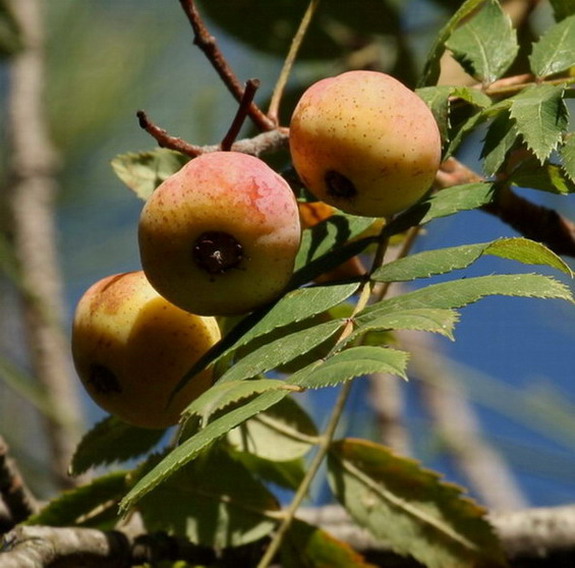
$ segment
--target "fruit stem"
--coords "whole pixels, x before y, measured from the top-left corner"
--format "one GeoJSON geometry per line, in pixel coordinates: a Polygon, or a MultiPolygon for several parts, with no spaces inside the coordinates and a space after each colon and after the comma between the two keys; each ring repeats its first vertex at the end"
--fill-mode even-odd
{"type": "Polygon", "coordinates": [[[279,121],[279,108],[281,99],[289,76],[310,23],[319,4],[320,0],[310,0],[306,11],[294,36],[273,92],[271,98],[267,116],[277,125],[279,121]]]}

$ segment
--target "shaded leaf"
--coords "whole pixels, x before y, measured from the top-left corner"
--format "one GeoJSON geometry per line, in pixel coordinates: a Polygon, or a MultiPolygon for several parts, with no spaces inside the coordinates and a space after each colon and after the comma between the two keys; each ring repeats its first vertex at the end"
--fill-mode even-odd
{"type": "Polygon", "coordinates": [[[13,55],[22,49],[23,45],[20,29],[9,3],[7,0],[0,0],[0,58],[5,58],[13,55]]]}
{"type": "Polygon", "coordinates": [[[329,386],[333,386],[361,376],[377,373],[393,374],[406,379],[405,373],[409,354],[403,351],[379,346],[359,346],[346,349],[328,358],[319,365],[300,375],[291,376],[288,383],[311,389],[329,386]]]}
{"type": "Polygon", "coordinates": [[[492,255],[529,264],[545,265],[562,271],[571,276],[572,272],[568,265],[557,255],[540,243],[524,238],[502,238],[491,242],[451,247],[417,253],[404,258],[393,261],[384,265],[374,272],[372,279],[376,281],[389,282],[409,281],[419,278],[425,278],[435,275],[443,274],[456,270],[466,268],[484,255],[492,255]]]}
{"type": "Polygon", "coordinates": [[[506,111],[497,116],[489,126],[484,140],[484,144],[481,152],[481,156],[484,160],[483,165],[483,169],[486,175],[490,176],[495,174],[504,163],[510,150],[516,146],[519,134],[512,119],[506,111]]]}
{"type": "Polygon", "coordinates": [[[289,490],[295,491],[301,483],[307,470],[306,461],[302,458],[282,462],[269,460],[256,455],[242,452],[236,452],[232,449],[230,449],[236,459],[242,463],[259,479],[266,483],[270,483],[289,490]]]}
{"type": "Polygon", "coordinates": [[[517,129],[523,138],[527,145],[542,163],[557,146],[561,140],[562,135],[568,124],[568,114],[563,98],[564,86],[556,86],[540,84],[525,89],[511,99],[510,115],[515,121],[517,129]]]}
{"type": "Polygon", "coordinates": [[[87,484],[61,493],[38,513],[30,517],[25,524],[32,525],[63,526],[69,526],[89,524],[89,517],[102,507],[108,507],[113,508],[114,514],[117,515],[117,503],[123,496],[129,487],[127,472],[121,471],[102,476],[87,484]]]}
{"type": "Polygon", "coordinates": [[[113,416],[109,416],[96,424],[80,441],[71,460],[70,471],[72,475],[79,475],[93,467],[112,464],[118,462],[123,462],[146,454],[159,443],[164,435],[164,430],[145,429],[132,426],[113,416]]]}
{"type": "Polygon", "coordinates": [[[453,15],[450,19],[438,33],[425,62],[423,71],[419,86],[428,86],[436,83],[440,72],[440,65],[441,57],[445,51],[446,47],[445,45],[447,40],[464,19],[469,16],[485,2],[485,0],[466,0],[453,15]]]}
{"type": "Polygon", "coordinates": [[[550,277],[538,274],[517,274],[515,275],[493,275],[470,278],[436,284],[392,298],[385,299],[362,310],[356,317],[358,325],[362,324],[382,315],[400,310],[418,308],[436,308],[453,309],[460,308],[477,301],[487,296],[496,295],[539,298],[544,299],[560,299],[574,302],[572,295],[568,287],[550,277]]]}
{"type": "Polygon", "coordinates": [[[319,345],[334,334],[345,324],[345,320],[332,320],[293,333],[275,340],[238,359],[232,367],[219,379],[220,383],[250,378],[275,368],[280,365],[287,363],[319,345]]]}
{"type": "Polygon", "coordinates": [[[559,23],[550,28],[533,46],[532,52],[529,58],[531,69],[535,75],[542,78],[551,75],[564,71],[575,65],[575,14],[564,19],[559,23]]]}
{"type": "Polygon", "coordinates": [[[321,529],[296,518],[291,524],[280,550],[281,566],[287,568],[377,568],[374,564],[367,563],[365,559],[347,544],[333,537],[321,529]]]}
{"type": "Polygon", "coordinates": [[[488,0],[481,9],[453,32],[445,44],[468,74],[481,81],[488,84],[501,77],[514,61],[519,48],[516,35],[509,17],[502,9],[498,2],[494,0],[488,0]]]}
{"type": "Polygon", "coordinates": [[[248,420],[238,427],[229,432],[227,438],[234,451],[254,454],[259,457],[269,460],[282,462],[291,461],[304,456],[310,449],[315,442],[314,438],[318,435],[315,425],[309,416],[296,402],[292,397],[286,397],[272,407],[248,420]]]}
{"type": "Polygon", "coordinates": [[[230,546],[240,546],[264,537],[274,529],[276,523],[267,513],[278,510],[279,506],[275,498],[263,484],[254,478],[244,465],[233,459],[226,453],[217,448],[207,452],[182,468],[163,484],[141,500],[138,507],[148,532],[165,531],[171,534],[185,537],[194,543],[219,549],[230,546]]]}
{"type": "Polygon", "coordinates": [[[399,554],[410,554],[430,568],[468,568],[472,566],[505,566],[505,561],[501,546],[485,517],[486,511],[462,495],[460,488],[440,480],[438,474],[424,469],[415,461],[395,455],[386,447],[364,440],[343,439],[332,443],[328,456],[328,479],[333,492],[358,524],[368,529],[375,537],[389,543],[399,554]]]}
{"type": "Polygon", "coordinates": [[[565,195],[575,192],[575,181],[569,177],[566,170],[560,166],[547,161],[542,164],[535,158],[524,160],[509,176],[509,181],[517,186],[545,191],[558,194],[565,195]]]}
{"type": "Polygon", "coordinates": [[[176,447],[161,461],[152,469],[141,478],[124,498],[120,504],[121,510],[126,511],[140,499],[167,479],[192,460],[201,452],[207,448],[233,428],[278,402],[290,392],[284,389],[280,391],[271,391],[265,392],[248,402],[215,419],[189,438],[176,447]]]}
{"type": "Polygon", "coordinates": [[[179,170],[190,158],[176,151],[163,148],[158,148],[153,151],[121,154],[114,158],[111,163],[113,169],[116,174],[140,199],[147,200],[155,189],[166,179],[179,170]]]}

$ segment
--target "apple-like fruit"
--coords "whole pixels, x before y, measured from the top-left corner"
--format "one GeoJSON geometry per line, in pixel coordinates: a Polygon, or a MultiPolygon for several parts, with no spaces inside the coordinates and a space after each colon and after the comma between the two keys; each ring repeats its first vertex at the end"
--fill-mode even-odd
{"type": "Polygon", "coordinates": [[[212,373],[210,369],[202,370],[171,398],[174,389],[185,374],[220,338],[220,331],[215,318],[198,316],[180,309],[161,297],[149,283],[141,270],[106,277],[92,285],[81,298],[76,309],[72,330],[72,356],[78,375],[91,398],[103,409],[132,425],[147,428],[163,428],[176,424],[183,409],[212,385],[212,373]]]}
{"type": "Polygon", "coordinates": [[[430,188],[440,164],[441,154],[441,140],[439,130],[432,112],[417,94],[389,75],[380,72],[359,70],[347,72],[316,82],[305,91],[295,108],[290,123],[289,145],[293,164],[303,182],[315,197],[350,214],[374,217],[389,217],[417,202],[430,188]]]}
{"type": "Polygon", "coordinates": [[[150,282],[160,294],[182,309],[201,315],[234,315],[246,313],[273,300],[283,292],[291,278],[301,236],[298,208],[294,194],[286,181],[263,161],[250,155],[231,151],[219,151],[200,155],[193,159],[158,187],[145,204],[139,222],[139,243],[142,266],[150,282]]]}

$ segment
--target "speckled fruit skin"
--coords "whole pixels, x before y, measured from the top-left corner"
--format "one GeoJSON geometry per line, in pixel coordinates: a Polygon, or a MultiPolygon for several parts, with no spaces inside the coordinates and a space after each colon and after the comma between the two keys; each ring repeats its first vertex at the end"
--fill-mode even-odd
{"type": "Polygon", "coordinates": [[[139,243],[142,266],[152,285],[166,298],[180,307],[193,313],[205,315],[230,315],[246,313],[272,300],[281,294],[290,280],[301,237],[301,231],[297,205],[294,194],[286,181],[261,160],[252,156],[236,152],[212,152],[194,158],[157,188],[147,202],[142,212],[139,225],[139,243]],[[241,246],[241,259],[237,265],[220,272],[209,272],[196,261],[193,250],[200,236],[214,231],[231,235],[241,246]]]}
{"type": "Polygon", "coordinates": [[[76,309],[72,331],[72,354],[77,373],[90,396],[100,407],[130,424],[146,428],[163,428],[177,423],[182,409],[211,386],[212,372],[207,370],[193,377],[168,405],[170,394],[184,375],[202,355],[220,339],[220,332],[215,318],[193,315],[169,303],[152,288],[141,270],[107,277],[93,284],[81,298],[76,309]]]}
{"type": "Polygon", "coordinates": [[[320,80],[305,91],[294,110],[290,125],[290,151],[294,166],[305,185],[318,198],[348,213],[363,216],[388,217],[412,205],[423,196],[430,187],[440,164],[441,142],[439,130],[433,115],[425,103],[412,91],[388,74],[372,71],[349,71],[334,77],[320,80]]]}

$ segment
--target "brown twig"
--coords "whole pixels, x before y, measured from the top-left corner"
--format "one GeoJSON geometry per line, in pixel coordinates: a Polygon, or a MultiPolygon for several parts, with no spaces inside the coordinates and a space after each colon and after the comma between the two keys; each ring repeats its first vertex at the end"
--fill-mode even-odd
{"type": "MultiPolygon", "coordinates": [[[[10,528],[23,521],[38,510],[38,504],[26,485],[13,459],[10,458],[8,446],[0,435],[0,495],[5,505],[9,523],[12,524],[10,528]]],[[[7,532],[3,529],[1,532],[7,532]]]]}
{"type": "Polygon", "coordinates": [[[231,150],[232,146],[238,135],[244,123],[249,111],[249,108],[253,101],[254,96],[260,84],[259,80],[255,79],[248,80],[235,116],[229,129],[222,141],[220,146],[222,151],[227,151],[231,150]]]}
{"type": "MultiPolygon", "coordinates": [[[[223,54],[219,48],[213,35],[210,34],[202,19],[196,6],[194,0],[180,0],[181,5],[192,27],[194,34],[194,44],[203,52],[226,86],[236,100],[240,102],[244,95],[244,88],[239,80],[229,65],[223,54]]],[[[248,107],[248,115],[260,131],[267,131],[276,128],[276,124],[252,101],[248,107]]]]}
{"type": "Polygon", "coordinates": [[[202,148],[196,145],[193,145],[180,138],[169,135],[167,131],[159,127],[149,119],[147,115],[144,111],[141,110],[136,113],[140,127],[150,134],[158,143],[162,147],[175,150],[193,158],[203,153],[202,148]]]}

